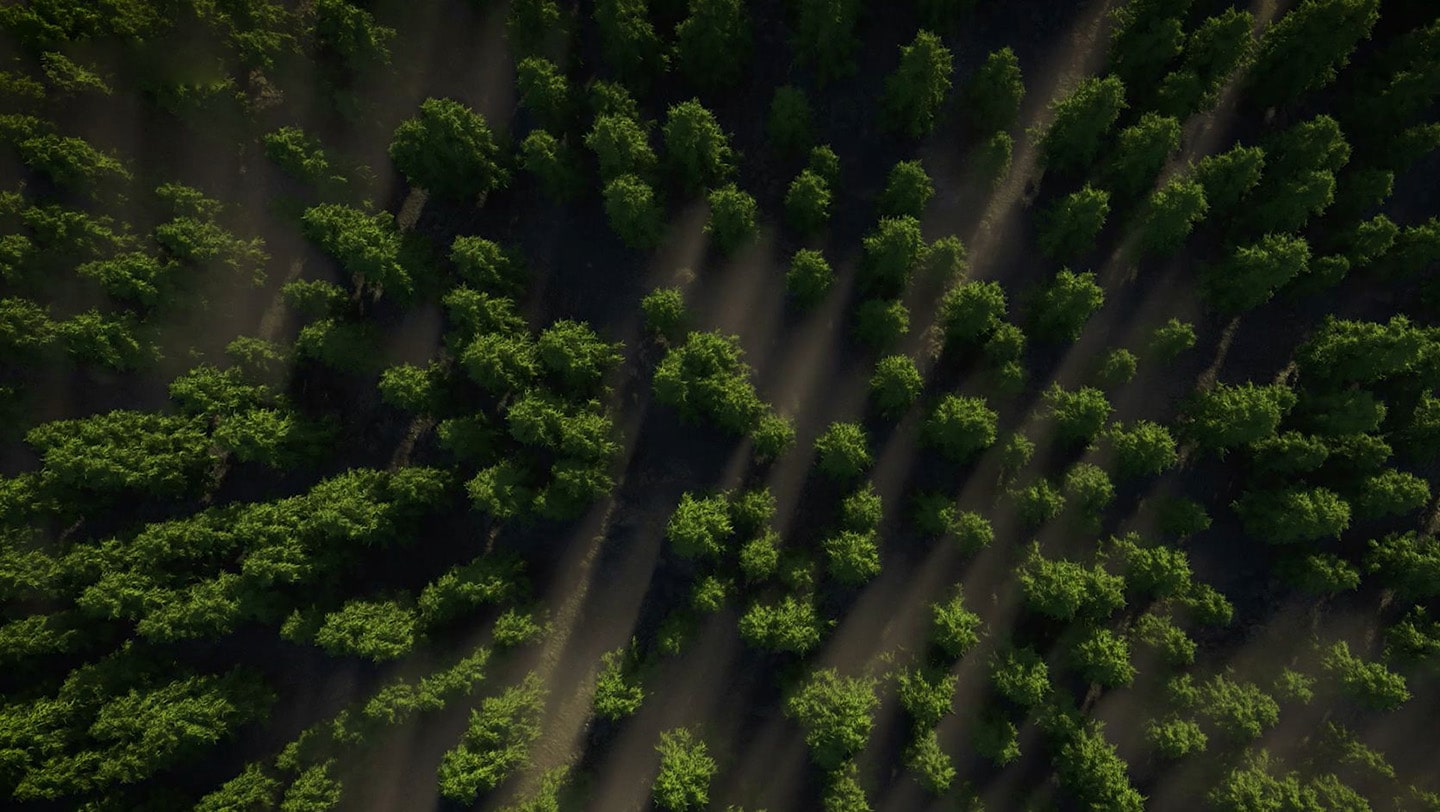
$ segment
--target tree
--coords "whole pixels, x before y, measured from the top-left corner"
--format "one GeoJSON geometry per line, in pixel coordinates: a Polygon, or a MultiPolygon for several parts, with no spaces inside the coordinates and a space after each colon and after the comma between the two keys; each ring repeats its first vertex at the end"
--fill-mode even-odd
{"type": "Polygon", "coordinates": [[[22,163],[30,169],[46,177],[58,186],[85,193],[92,198],[104,187],[128,182],[133,177],[120,160],[99,150],[84,139],[47,132],[32,131],[23,135],[17,134],[9,137],[22,163]]]}
{"type": "Polygon", "coordinates": [[[396,34],[396,30],[378,24],[371,12],[343,0],[317,0],[315,6],[314,37],[321,53],[336,59],[352,72],[359,72],[390,63],[388,44],[396,34]]]}
{"type": "Polygon", "coordinates": [[[941,299],[938,320],[943,328],[946,341],[961,344],[970,344],[989,337],[1000,325],[1007,311],[1006,297],[1003,289],[998,282],[964,281],[950,288],[941,299]]]}
{"type": "Polygon", "coordinates": [[[1002,697],[1024,708],[1034,708],[1046,700],[1052,692],[1048,670],[1044,660],[1030,648],[1011,648],[992,655],[990,662],[990,676],[996,690],[1002,697]]]}
{"type": "Polygon", "coordinates": [[[659,243],[663,228],[663,211],[651,186],[637,175],[626,174],[609,181],[604,188],[604,208],[611,227],[626,245],[635,250],[648,250],[659,243]]]}
{"type": "Polygon", "coordinates": [[[1149,190],[1168,159],[1180,146],[1180,123],[1176,118],[1149,112],[1143,114],[1137,123],[1121,130],[1117,146],[1107,172],[1111,187],[1122,200],[1132,200],[1149,190]]]}
{"type": "Polygon", "coordinates": [[[1094,247],[1095,241],[1110,211],[1108,192],[1088,185],[1060,200],[1043,216],[1039,243],[1042,251],[1049,257],[1063,261],[1073,261],[1094,247]]]}
{"type": "Polygon", "coordinates": [[[715,760],[709,756],[705,743],[683,728],[662,732],[657,750],[661,754],[660,770],[653,785],[652,795],[660,808],[677,812],[705,808],[709,802],[709,784],[718,770],[715,760]]]}
{"type": "Polygon", "coordinates": [[[1192,324],[1173,318],[1155,330],[1148,347],[1149,351],[1162,361],[1167,362],[1173,361],[1180,354],[1193,347],[1197,338],[1192,324]]]}
{"type": "Polygon", "coordinates": [[[988,406],[983,398],[966,397],[950,394],[942,398],[936,405],[925,422],[923,438],[925,443],[937,449],[948,459],[954,462],[964,462],[995,443],[998,414],[988,406]]]}
{"type": "Polygon", "coordinates": [[[787,595],[774,603],[754,602],[738,620],[739,635],[749,645],[776,652],[787,652],[803,655],[815,649],[820,643],[826,624],[820,617],[811,599],[787,595]]]}
{"type": "Polygon", "coordinates": [[[419,116],[407,120],[397,127],[389,148],[389,155],[396,166],[412,185],[423,188],[439,196],[460,199],[485,194],[505,186],[508,181],[508,172],[500,162],[501,149],[483,116],[455,100],[431,98],[422,103],[419,116]]]}
{"type": "Polygon", "coordinates": [[[687,192],[696,193],[705,187],[717,185],[733,172],[734,155],[728,143],[728,138],[711,112],[700,104],[697,98],[670,106],[663,130],[668,162],[673,173],[678,176],[687,192]]]}
{"type": "Polygon", "coordinates": [[[333,656],[356,655],[378,662],[404,657],[415,645],[417,616],[414,609],[394,601],[377,601],[351,600],[339,610],[326,615],[323,623],[314,635],[314,642],[333,656]]]}
{"type": "Polygon", "coordinates": [[[135,411],[117,410],[85,418],[46,422],[26,432],[25,442],[41,456],[40,484],[46,488],[57,488],[94,496],[148,495],[167,499],[194,492],[214,462],[203,425],[194,418],[135,411]]]}
{"type": "Polygon", "coordinates": [[[1179,67],[1163,78],[1158,92],[1160,109],[1167,114],[1182,117],[1211,108],[1219,101],[1219,92],[1228,78],[1236,71],[1244,68],[1252,57],[1255,43],[1252,37],[1254,18],[1250,12],[1236,8],[1230,8],[1216,16],[1207,18],[1191,33],[1185,44],[1179,67]]]}
{"type": "Polygon", "coordinates": [[[855,309],[854,331],[858,340],[873,350],[884,352],[893,350],[903,336],[909,332],[909,311],[900,299],[875,298],[863,301],[855,309]]]}
{"type": "Polygon", "coordinates": [[[1072,444],[1087,445],[1099,434],[1111,412],[1110,403],[1102,391],[1087,386],[1073,391],[1063,389],[1056,383],[1045,391],[1045,401],[1050,414],[1055,419],[1060,440],[1072,444]]]}
{"type": "Polygon", "coordinates": [[[1035,329],[1041,336],[1058,341],[1076,341],[1089,318],[1104,303],[1104,293],[1091,272],[1074,273],[1067,269],[1059,271],[1050,284],[1040,291],[1033,301],[1030,315],[1035,329]]]}
{"type": "Polygon", "coordinates": [[[821,84],[853,74],[856,68],[853,53],[860,47],[855,31],[862,7],[860,0],[802,0],[797,5],[796,34],[794,44],[797,62],[807,62],[814,68],[818,80],[821,84]]]}
{"type": "Polygon", "coordinates": [[[794,229],[802,234],[813,234],[824,228],[831,216],[832,195],[829,184],[821,175],[810,169],[805,169],[800,172],[790,184],[784,201],[787,221],[794,229]]]}
{"type": "Polygon", "coordinates": [[[1068,501],[1077,507],[1088,521],[1098,525],[1099,515],[1114,498],[1114,487],[1109,478],[1101,468],[1090,463],[1081,462],[1075,464],[1066,474],[1064,486],[1068,501]]]}
{"type": "Polygon", "coordinates": [[[1079,617],[1102,620],[1125,606],[1124,578],[1110,574],[1099,564],[1089,567],[1064,559],[1048,559],[1041,555],[1037,544],[1032,544],[1029,554],[1019,569],[1018,576],[1027,607],[1041,615],[1064,623],[1079,617]]]}
{"type": "Polygon", "coordinates": [[[1125,638],[1106,629],[1101,628],[1093,630],[1075,646],[1073,657],[1083,677],[1088,681],[1109,688],[1128,686],[1133,681],[1136,671],[1130,661],[1130,646],[1125,638]]]}
{"type": "Polygon", "coordinates": [[[585,145],[595,154],[598,161],[601,178],[608,181],[629,175],[647,177],[656,165],[656,157],[650,145],[647,130],[633,117],[616,113],[605,113],[597,116],[591,130],[585,137],[585,145]]]}
{"type": "Polygon", "coordinates": [[[779,563],[778,535],[772,530],[766,529],[742,545],[739,554],[739,564],[746,581],[750,583],[758,583],[770,579],[777,571],[779,563]]]}
{"type": "Polygon", "coordinates": [[[520,165],[528,172],[535,176],[545,194],[560,201],[572,199],[578,195],[583,184],[582,171],[578,154],[568,141],[560,140],[547,131],[537,129],[530,132],[522,141],[520,147],[520,165]]]}
{"type": "Polygon", "coordinates": [[[931,729],[918,734],[905,751],[906,767],[917,774],[917,778],[927,791],[936,796],[943,795],[950,787],[956,776],[957,772],[949,757],[940,746],[937,732],[931,729]]]}
{"type": "Polygon", "coordinates": [[[573,116],[575,105],[570,85],[557,65],[547,59],[532,56],[519,61],[516,66],[516,87],[521,105],[529,110],[541,127],[562,131],[566,130],[573,116]]]}
{"type": "Polygon", "coordinates": [[[1296,361],[1305,376],[1329,384],[1352,382],[1365,384],[1411,371],[1420,362],[1429,344],[1422,331],[1403,315],[1398,315],[1383,323],[1343,320],[1328,315],[1319,330],[1297,349],[1296,361]]]}
{"type": "Polygon", "coordinates": [[[933,183],[919,160],[900,161],[892,167],[887,179],[887,184],[880,201],[880,209],[882,216],[891,217],[908,216],[918,218],[922,216],[924,207],[934,193],[933,183]]]}
{"type": "Polygon", "coordinates": [[[946,601],[931,604],[931,623],[930,640],[949,657],[958,658],[978,644],[983,624],[979,616],[965,607],[963,591],[958,585],[946,601]]]}
{"type": "Polygon", "coordinates": [[[699,86],[714,89],[734,84],[740,77],[742,69],[749,64],[752,41],[744,2],[740,0],[688,0],[689,15],[676,27],[676,57],[680,68],[688,80],[699,86]]]}
{"type": "Polygon", "coordinates": [[[1361,479],[1358,493],[1353,500],[1356,518],[1371,519],[1405,515],[1428,504],[1431,494],[1428,481],[1409,473],[1392,469],[1361,479]]]}
{"type": "Polygon", "coordinates": [[[1260,181],[1266,161],[1265,150],[1257,146],[1242,146],[1237,144],[1228,151],[1205,156],[1196,166],[1193,177],[1204,187],[1205,197],[1212,211],[1230,214],[1243,211],[1241,204],[1260,181]]]}
{"type": "Polygon", "coordinates": [[[1179,53],[1185,38],[1182,25],[1190,4],[1187,0],[1170,6],[1142,0],[1133,0],[1116,9],[1111,15],[1114,21],[1109,52],[1110,68],[1130,87],[1143,92],[1151,88],[1156,80],[1179,53]]]}
{"type": "Polygon", "coordinates": [[[1102,140],[1126,106],[1124,85],[1115,75],[1102,78],[1092,77],[1084,80],[1070,95],[1052,104],[1053,121],[1045,132],[1040,143],[1042,162],[1045,167],[1064,172],[1078,172],[1091,165],[1102,147],[1102,140]]]}
{"type": "Polygon", "coordinates": [[[916,730],[933,728],[952,711],[957,679],[955,675],[930,669],[908,668],[899,672],[896,678],[898,695],[901,705],[909,715],[916,730]]]}
{"type": "Polygon", "coordinates": [[[1017,502],[1017,511],[1026,526],[1038,526],[1058,516],[1064,508],[1064,496],[1048,480],[1040,479],[1028,487],[1013,493],[1017,502]]]}
{"type": "Polygon", "coordinates": [[[280,781],[268,775],[259,764],[250,763],[241,774],[228,781],[217,790],[204,796],[195,807],[196,812],[224,812],[231,809],[262,809],[273,806],[282,786],[280,781]]]}
{"type": "Polygon", "coordinates": [[[1169,430],[1162,425],[1150,421],[1140,420],[1127,427],[1118,424],[1108,432],[1108,437],[1115,450],[1119,475],[1125,478],[1135,478],[1158,475],[1176,464],[1178,460],[1176,443],[1169,430]]]}
{"type": "Polygon", "coordinates": [[[975,750],[998,767],[1003,767],[1017,760],[1021,754],[1018,743],[1019,732],[1014,723],[1002,715],[992,714],[981,718],[976,726],[972,741],[975,750]]]}
{"type": "Polygon", "coordinates": [[[717,247],[722,253],[731,254],[754,238],[756,231],[756,216],[758,207],[754,198],[731,184],[723,188],[712,190],[708,195],[710,218],[705,230],[713,236],[717,247]]]}
{"type": "Polygon", "coordinates": [[[410,364],[401,364],[386,369],[380,378],[380,399],[397,409],[404,409],[408,412],[425,413],[432,409],[436,402],[435,379],[438,369],[432,366],[427,369],[410,364]]]}
{"type": "Polygon", "coordinates": [[[1370,710],[1385,711],[1395,710],[1407,701],[1411,696],[1404,677],[1386,668],[1383,664],[1367,661],[1352,654],[1344,641],[1338,641],[1325,652],[1323,663],[1325,669],[1335,677],[1342,691],[1370,710]]]}
{"type": "Polygon", "coordinates": [[[1302,228],[1311,217],[1321,215],[1333,201],[1337,183],[1335,175],[1349,160],[1350,148],[1336,121],[1328,115],[1320,115],[1297,124],[1266,140],[1267,166],[1254,196],[1260,204],[1254,211],[1253,230],[1263,232],[1293,231],[1302,228]]]}
{"type": "MultiPolygon", "coordinates": [[[[733,499],[731,505],[731,515],[737,531],[743,535],[750,536],[765,529],[774,516],[777,508],[777,501],[767,486],[760,487],[742,492],[733,499]]],[[[875,508],[878,514],[878,496],[869,491],[876,501],[875,508]]]]}
{"type": "Polygon", "coordinates": [[[541,367],[557,377],[564,387],[574,391],[590,391],[600,383],[604,375],[619,363],[623,344],[605,342],[584,322],[558,320],[542,331],[536,344],[536,356],[541,367]]]}
{"type": "Polygon", "coordinates": [[[1329,449],[1321,438],[1292,431],[1288,431],[1258,440],[1250,446],[1253,468],[1258,475],[1282,480],[1310,472],[1320,467],[1329,456],[1329,449]]]}
{"type": "Polygon", "coordinates": [[[1248,491],[1232,505],[1243,521],[1247,532],[1275,544],[1299,543],[1327,538],[1337,538],[1350,525],[1351,513],[1349,504],[1332,491],[1319,487],[1310,488],[1292,487],[1278,490],[1248,491]]]}
{"type": "Polygon", "coordinates": [[[645,296],[641,302],[641,309],[644,316],[646,329],[671,341],[676,341],[684,331],[686,324],[689,320],[682,291],[678,288],[657,288],[645,296]]]}
{"type": "Polygon", "coordinates": [[[479,709],[472,711],[467,728],[458,746],[444,754],[438,769],[440,794],[449,800],[472,805],[479,794],[493,789],[528,759],[530,747],[539,737],[544,695],[539,679],[532,674],[520,684],[482,702],[479,709]]]}
{"type": "Polygon", "coordinates": [[[1381,582],[1405,600],[1424,600],[1440,593],[1440,551],[1440,546],[1433,537],[1412,532],[1392,533],[1380,539],[1373,539],[1368,543],[1369,549],[1364,561],[1367,572],[1378,576],[1381,582]]]}
{"type": "Polygon", "coordinates": [[[1117,348],[1106,354],[1100,361],[1095,371],[1094,378],[1098,386],[1107,391],[1112,391],[1130,382],[1133,378],[1137,369],[1138,359],[1130,350],[1123,348],[1117,348]]]}
{"type": "Polygon", "coordinates": [[[869,295],[887,297],[899,296],[903,293],[914,271],[924,259],[927,247],[918,220],[913,217],[882,217],[876,227],[863,238],[862,245],[864,254],[860,279],[862,290],[869,295]]]}
{"type": "Polygon", "coordinates": [[[666,537],[674,545],[676,553],[685,558],[715,557],[723,552],[725,543],[733,530],[727,501],[723,493],[699,499],[688,492],[682,495],[681,500],[667,524],[666,537]]]}
{"type": "Polygon", "coordinates": [[[767,122],[767,135],[773,146],[783,155],[798,155],[812,146],[814,139],[813,111],[807,96],[802,89],[793,85],[785,85],[776,88],[769,110],[767,122]]]}
{"type": "Polygon", "coordinates": [[[981,132],[992,132],[1008,130],[1018,117],[1019,108],[1025,92],[1023,78],[1017,57],[1008,46],[989,54],[983,64],[977,70],[965,89],[965,104],[976,129],[981,132]]]}
{"type": "Polygon", "coordinates": [[[840,767],[830,771],[827,776],[822,798],[823,812],[870,812],[871,808],[858,778],[858,769],[854,761],[849,761],[840,767]]]}
{"type": "Polygon", "coordinates": [[[820,545],[826,556],[828,573],[840,583],[849,586],[857,586],[865,583],[879,574],[881,567],[876,532],[872,529],[864,531],[845,530],[824,539],[820,545]]]}
{"type": "Polygon", "coordinates": [[[1164,256],[1171,254],[1180,248],[1196,224],[1203,220],[1209,209],[1204,187],[1199,181],[1185,177],[1178,177],[1171,180],[1151,195],[1143,215],[1141,238],[1142,247],[1147,252],[1164,256]]]}
{"type": "Polygon", "coordinates": [[[691,332],[682,345],[672,348],[661,362],[654,375],[655,397],[660,403],[675,407],[686,420],[710,419],[723,429],[737,434],[753,431],[765,410],[749,379],[752,370],[744,362],[738,339],[710,332],[691,332]]]}
{"type": "Polygon", "coordinates": [[[795,442],[795,430],[792,420],[773,413],[763,415],[759,420],[756,427],[751,433],[755,454],[760,461],[771,461],[777,458],[795,442]]]}
{"type": "Polygon", "coordinates": [[[786,286],[789,293],[803,307],[813,307],[828,294],[834,282],[834,276],[830,266],[820,251],[809,249],[800,249],[793,256],[786,277],[786,286]]]}
{"type": "Polygon", "coordinates": [[[1269,27],[1260,43],[1255,63],[1250,72],[1252,84],[1251,92],[1257,103],[1267,106],[1278,106],[1292,102],[1304,93],[1321,88],[1335,80],[1339,70],[1348,64],[1349,54],[1361,40],[1367,39],[1379,16],[1379,0],[1306,0],[1269,27]]]}
{"type": "Polygon", "coordinates": [[[1146,613],[1137,619],[1132,630],[1135,638],[1139,643],[1156,649],[1164,662],[1173,666],[1186,666],[1195,662],[1196,644],[1169,618],[1146,613]]]}
{"type": "Polygon", "coordinates": [[[1198,392],[1191,396],[1182,409],[1188,421],[1183,432],[1204,448],[1223,450],[1256,442],[1274,434],[1281,420],[1295,405],[1297,397],[1290,388],[1281,384],[1257,385],[1248,382],[1240,385],[1217,384],[1210,389],[1198,392]]]}
{"type": "Polygon", "coordinates": [[[814,671],[803,686],[785,701],[785,714],[796,720],[805,731],[805,740],[815,763],[823,769],[835,769],[864,747],[873,725],[873,715],[879,704],[873,680],[855,677],[842,677],[834,668],[814,671]]]}
{"type": "Polygon", "coordinates": [[[903,355],[890,355],[879,360],[869,383],[871,397],[877,409],[882,415],[893,418],[907,411],[919,396],[924,384],[923,378],[912,359],[903,355]]]}
{"type": "Polygon", "coordinates": [[[527,334],[491,332],[479,335],[462,351],[458,359],[462,368],[468,376],[486,390],[497,395],[520,391],[530,384],[539,374],[535,344],[527,334]]]}
{"type": "Polygon", "coordinates": [[[838,481],[851,480],[859,477],[873,462],[866,433],[859,424],[834,422],[815,441],[818,468],[826,476],[838,481]]]}
{"type": "Polygon", "coordinates": [[[650,21],[649,0],[597,0],[594,13],[604,60],[625,82],[645,86],[653,76],[663,70],[667,61],[660,39],[650,21]]]}
{"type": "Polygon", "coordinates": [[[518,0],[510,5],[510,12],[506,20],[506,37],[516,55],[526,57],[543,51],[556,39],[568,33],[572,20],[562,18],[562,13],[556,0],[518,0]]]}
{"type": "Polygon", "coordinates": [[[1127,774],[1127,764],[1117,756],[1114,746],[1105,741],[1100,722],[1087,722],[1068,735],[1056,751],[1054,761],[1061,785],[1071,797],[1087,808],[1114,810],[1118,812],[1142,812],[1145,799],[1130,783],[1127,774]]]}
{"type": "Polygon", "coordinates": [[[921,29],[910,44],[901,47],[900,65],[886,80],[883,104],[888,121],[894,129],[915,138],[923,136],[934,127],[936,116],[943,104],[951,86],[952,56],[939,37],[921,29]]]}
{"type": "Polygon", "coordinates": [[[523,288],[525,272],[522,257],[516,252],[505,249],[493,241],[474,236],[457,236],[451,244],[450,261],[455,264],[462,281],[477,289],[509,294],[519,293],[523,288]]]}
{"type": "Polygon", "coordinates": [[[401,238],[392,216],[386,212],[371,214],[355,208],[338,204],[322,204],[306,209],[302,217],[302,227],[306,236],[339,262],[342,268],[354,278],[357,287],[364,288],[371,286],[381,291],[405,297],[414,289],[409,272],[400,264],[401,238]]]}

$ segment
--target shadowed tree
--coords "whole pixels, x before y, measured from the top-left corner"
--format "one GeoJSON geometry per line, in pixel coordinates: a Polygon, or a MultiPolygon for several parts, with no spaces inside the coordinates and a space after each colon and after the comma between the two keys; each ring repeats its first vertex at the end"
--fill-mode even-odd
{"type": "Polygon", "coordinates": [[[752,41],[745,3],[741,0],[688,0],[688,15],[676,28],[676,61],[688,80],[703,88],[714,89],[732,85],[739,79],[744,68],[749,64],[752,41]]]}
{"type": "Polygon", "coordinates": [[[892,128],[913,138],[921,137],[933,129],[938,112],[943,105],[952,83],[951,76],[953,69],[951,53],[934,34],[921,29],[910,44],[902,47],[899,67],[886,80],[883,104],[887,120],[892,128]]]}
{"type": "Polygon", "coordinates": [[[596,0],[594,16],[599,35],[602,54],[606,62],[624,81],[644,87],[659,73],[665,69],[667,61],[663,45],[650,20],[650,0],[596,0]]]}
{"type": "Polygon", "coordinates": [[[1017,57],[1009,46],[990,53],[966,86],[964,94],[964,106],[974,128],[981,133],[1007,130],[1015,123],[1025,91],[1022,74],[1017,57]]]}
{"type": "Polygon", "coordinates": [[[1255,63],[1250,73],[1252,85],[1251,94],[1257,103],[1268,106],[1288,104],[1309,91],[1318,89],[1334,81],[1339,71],[1348,64],[1350,54],[1360,41],[1369,38],[1371,30],[1379,18],[1379,0],[1304,0],[1267,29],[1260,43],[1255,63]]]}
{"type": "Polygon", "coordinates": [[[799,155],[812,146],[814,139],[813,110],[808,98],[801,88],[791,85],[777,87],[772,98],[767,121],[767,135],[772,145],[783,155],[799,155]]]}
{"type": "Polygon", "coordinates": [[[862,6],[861,0],[798,0],[794,47],[797,62],[809,63],[821,84],[853,74],[856,69],[854,54],[859,46],[856,29],[862,6]]]}
{"type": "Polygon", "coordinates": [[[1110,211],[1108,191],[1087,186],[1059,200],[1044,216],[1039,241],[1041,249],[1047,256],[1065,262],[1073,261],[1094,247],[1095,241],[1110,211]]]}
{"type": "Polygon", "coordinates": [[[1205,19],[1187,38],[1180,65],[1162,79],[1158,93],[1158,109],[1164,114],[1181,117],[1212,108],[1219,100],[1219,92],[1232,73],[1247,67],[1255,48],[1252,32],[1254,25],[1253,15],[1248,11],[1230,7],[1219,15],[1205,19]]]}
{"type": "Polygon", "coordinates": [[[1094,77],[1084,80],[1071,94],[1052,104],[1053,120],[1040,141],[1041,159],[1045,167],[1062,172],[1077,172],[1088,168],[1099,154],[1105,136],[1126,106],[1124,85],[1118,77],[1108,76],[1102,79],[1094,77]]]}

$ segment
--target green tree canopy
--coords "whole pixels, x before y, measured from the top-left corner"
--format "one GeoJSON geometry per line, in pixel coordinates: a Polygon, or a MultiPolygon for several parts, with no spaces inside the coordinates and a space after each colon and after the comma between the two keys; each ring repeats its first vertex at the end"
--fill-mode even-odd
{"type": "Polygon", "coordinates": [[[886,80],[883,104],[888,121],[894,129],[915,138],[921,137],[933,129],[936,117],[951,87],[952,55],[937,35],[921,29],[910,44],[900,47],[900,65],[886,80]]]}
{"type": "Polygon", "coordinates": [[[692,194],[704,188],[717,185],[733,171],[734,157],[726,135],[711,112],[700,104],[696,98],[669,107],[663,130],[667,162],[686,190],[692,194]]]}
{"type": "Polygon", "coordinates": [[[388,151],[396,166],[412,185],[421,187],[436,195],[460,199],[483,194],[506,186],[509,172],[501,162],[501,149],[485,118],[459,102],[449,99],[430,98],[421,104],[420,114],[397,127],[388,151]]]}
{"type": "Polygon", "coordinates": [[[1091,165],[1099,153],[1105,136],[1126,106],[1124,85],[1118,77],[1108,76],[1104,78],[1091,77],[1086,79],[1066,97],[1052,104],[1053,121],[1045,132],[1040,145],[1043,164],[1057,171],[1072,172],[1080,171],[1091,165]]]}
{"type": "Polygon", "coordinates": [[[805,740],[814,761],[823,769],[834,769],[863,748],[869,737],[873,722],[873,715],[879,704],[873,680],[855,677],[842,677],[834,668],[814,671],[804,685],[787,699],[785,705],[786,715],[796,720],[805,732],[805,740]]]}

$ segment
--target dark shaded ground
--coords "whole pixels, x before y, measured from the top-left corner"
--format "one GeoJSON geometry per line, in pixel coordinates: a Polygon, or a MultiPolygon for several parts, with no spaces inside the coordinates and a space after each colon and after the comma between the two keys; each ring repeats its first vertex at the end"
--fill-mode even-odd
{"type": "MultiPolygon", "coordinates": [[[[741,444],[648,404],[648,377],[660,351],[636,342],[639,296],[683,266],[696,271],[688,294],[702,323],[739,334],[763,396],[800,421],[799,458],[829,420],[859,418],[871,359],[847,338],[849,300],[804,317],[783,303],[783,270],[797,243],[777,227],[783,193],[798,164],[775,155],[763,138],[771,88],[792,81],[814,90],[811,76],[789,65],[788,27],[778,2],[755,8],[755,60],[740,88],[705,97],[742,154],[739,184],[758,198],[765,221],[761,243],[729,262],[707,250],[694,201],[672,200],[672,234],[659,262],[625,249],[609,230],[595,194],[557,207],[522,177],[480,209],[429,202],[414,229],[443,249],[456,234],[480,234],[522,248],[536,280],[526,310],[535,326],[561,317],[581,319],[630,345],[614,402],[622,420],[637,418],[620,486],[587,582],[584,609],[552,669],[553,701],[587,679],[578,665],[634,636],[647,643],[668,610],[687,598],[691,572],[659,539],[681,492],[770,481],[780,498],[787,545],[812,549],[834,517],[839,493],[793,462],[766,473],[739,463],[741,444]]],[[[1017,608],[1007,572],[1026,537],[1001,503],[992,457],[960,469],[915,452],[916,414],[897,427],[867,420],[881,462],[875,477],[887,501],[883,576],[858,594],[826,592],[825,613],[842,621],[819,661],[849,671],[876,670],[918,649],[926,600],[961,581],[998,638],[1006,635],[1017,608]],[[911,492],[942,489],[996,521],[997,543],[972,561],[915,539],[895,516],[911,492]]],[[[596,798],[589,808],[626,809],[644,803],[658,730],[700,723],[721,759],[719,801],[804,809],[819,793],[819,774],[807,765],[798,732],[779,716],[781,691],[798,665],[741,647],[728,609],[703,625],[690,652],[662,666],[653,703],[622,725],[589,725],[574,754],[596,798]]],[[[294,261],[306,279],[333,275],[330,263],[305,244],[277,199],[290,188],[250,142],[237,155],[232,129],[182,127],[175,138],[154,138],[183,126],[151,106],[114,102],[110,110],[78,110],[62,127],[122,150],[142,177],[183,179],[228,203],[237,233],[263,235],[272,258],[268,283],[253,290],[206,282],[207,309],[190,311],[166,326],[162,342],[214,357],[233,336],[253,334],[294,261]]],[[[484,112],[498,130],[515,124],[510,61],[501,35],[506,3],[441,2],[421,8],[391,0],[375,5],[380,20],[400,27],[395,73],[375,84],[373,113],[354,123],[335,116],[306,82],[279,82],[290,94],[256,132],[298,122],[380,173],[373,199],[395,212],[408,193],[383,154],[391,130],[427,96],[453,96],[484,112]]],[[[963,113],[952,103],[938,135],[916,146],[880,132],[874,112],[887,74],[918,25],[907,5],[868,15],[858,74],[813,93],[820,131],[842,159],[841,204],[824,247],[841,278],[837,293],[850,294],[860,241],[891,164],[920,152],[937,181],[938,193],[924,224],[929,239],[956,232],[974,248],[991,193],[967,177],[963,113]]],[[[1268,557],[1223,508],[1239,494],[1232,469],[1213,459],[1195,459],[1150,488],[1122,491],[1106,527],[1142,522],[1156,492],[1184,492],[1210,505],[1216,525],[1188,545],[1198,576],[1224,592],[1237,606],[1232,630],[1204,639],[1207,663],[1265,670],[1292,651],[1315,616],[1282,600],[1268,557]]],[[[211,786],[392,676],[477,639],[491,618],[482,618],[397,667],[375,668],[327,658],[254,629],[194,655],[198,661],[261,664],[283,698],[272,721],[188,781],[211,786]]],[[[1010,399],[989,393],[974,362],[944,358],[930,373],[927,392],[988,393],[1002,408],[1001,432],[1035,426],[1039,394],[1053,377],[1072,387],[1088,375],[1090,358],[1108,345],[1140,346],[1143,325],[1193,311],[1196,258],[1139,269],[1135,281],[1108,288],[1107,302],[1075,349],[1031,347],[1029,387],[1010,399]]],[[[1242,316],[1217,371],[1221,381],[1271,380],[1325,313],[1380,319],[1415,297],[1358,275],[1324,294],[1282,298],[1242,316]]],[[[988,4],[948,37],[961,83],[994,47],[1014,48],[1032,88],[1024,116],[1043,115],[1048,69],[1070,70],[1069,38],[1108,5],[1025,1],[988,4]]],[[[233,470],[216,500],[268,498],[301,491],[320,475],[358,465],[386,467],[409,424],[377,403],[372,380],[299,381],[309,407],[345,416],[344,450],[319,471],[264,482],[246,468],[233,470]]],[[[436,763],[464,727],[464,707],[400,730],[351,768],[349,803],[358,808],[431,807],[436,763]]],[[[192,363],[178,351],[151,374],[121,378],[62,368],[36,386],[37,420],[127,408],[164,408],[164,383],[192,363]]],[[[1049,177],[1011,203],[1015,213],[984,255],[971,257],[976,275],[1000,280],[1015,301],[1056,269],[1036,253],[1030,213],[1078,186],[1082,179],[1049,177]]],[[[1143,678],[1133,690],[1108,693],[1094,707],[1155,808],[1187,808],[1200,774],[1147,763],[1140,738],[1149,686],[1143,678]]],[[[1199,313],[1197,349],[1168,369],[1147,365],[1117,400],[1117,419],[1168,419],[1215,358],[1226,320],[1199,313]]],[[[402,574],[411,587],[476,552],[487,531],[457,504],[455,514],[417,532],[419,543],[368,571],[402,574]]],[[[539,596],[559,606],[589,537],[570,528],[547,525],[502,533],[500,546],[525,551],[539,596]]],[[[928,803],[899,765],[905,724],[891,699],[863,761],[867,788],[879,809],[914,809],[928,803]]],[[[1025,728],[1022,761],[1000,772],[973,758],[956,765],[995,808],[1017,808],[1032,792],[1047,795],[1048,757],[1034,728],[1025,728]]],[[[960,662],[959,711],[941,727],[950,753],[967,753],[975,703],[985,692],[984,648],[960,662]]],[[[385,315],[393,360],[423,360],[439,349],[433,311],[385,315]]],[[[1434,156],[1397,181],[1392,217],[1405,224],[1436,210],[1434,156]]],[[[1404,718],[1362,733],[1391,745],[1418,734],[1437,697],[1418,691],[1404,718]]],[[[1326,623],[1362,625],[1376,598],[1364,593],[1326,610],[1326,623]]],[[[642,103],[651,119],[690,94],[668,77],[642,103]]],[[[1277,754],[1314,724],[1308,716],[1287,717],[1266,742],[1277,754]]],[[[1047,550],[1077,553],[1093,544],[1051,528],[1041,536],[1047,550]]],[[[1392,745],[1385,749],[1401,773],[1419,776],[1425,754],[1392,745]]],[[[537,662],[524,656],[500,669],[488,689],[512,683],[537,662]]],[[[910,298],[916,334],[932,319],[934,301],[916,290],[910,298]]],[[[1099,270],[1124,234],[1113,225],[1086,264],[1099,270]]],[[[1059,475],[1075,456],[1041,455],[1032,474],[1059,475]]],[[[90,306],[90,294],[77,288],[59,292],[65,309],[90,306]]],[[[5,471],[30,464],[13,443],[4,449],[5,471]]],[[[422,435],[413,462],[436,460],[432,437],[422,435]]],[[[596,53],[587,16],[581,57],[593,62],[596,53]]],[[[1258,130],[1242,125],[1233,134],[1250,140],[1258,130]]],[[[1377,42],[1404,28],[1377,31],[1377,42]]]]}

